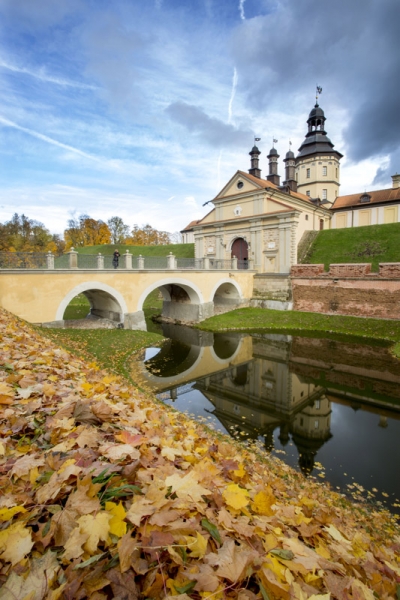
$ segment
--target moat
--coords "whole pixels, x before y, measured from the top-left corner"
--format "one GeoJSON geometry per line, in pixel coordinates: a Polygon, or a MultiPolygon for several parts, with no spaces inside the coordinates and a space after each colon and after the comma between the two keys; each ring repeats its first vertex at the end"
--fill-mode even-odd
{"type": "Polygon", "coordinates": [[[154,393],[164,402],[205,422],[214,429],[257,444],[307,476],[315,477],[348,495],[356,494],[382,504],[396,514],[400,512],[400,479],[397,474],[400,456],[400,364],[384,345],[373,345],[273,334],[213,334],[179,326],[163,325],[163,335],[169,339],[159,348],[148,348],[131,362],[132,378],[154,393]]]}

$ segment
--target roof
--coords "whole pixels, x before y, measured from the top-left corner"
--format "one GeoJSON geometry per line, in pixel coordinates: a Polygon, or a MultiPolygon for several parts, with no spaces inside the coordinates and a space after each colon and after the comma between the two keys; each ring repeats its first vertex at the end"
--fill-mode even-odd
{"type": "Polygon", "coordinates": [[[373,204],[396,202],[400,202],[400,187],[395,188],[391,188],[380,190],[371,191],[342,196],[337,197],[331,209],[333,211],[350,207],[367,206],[373,204]],[[370,198],[369,202],[361,202],[361,197],[367,194],[370,198]]]}
{"type": "Polygon", "coordinates": [[[241,175],[246,177],[253,182],[257,184],[264,189],[271,188],[279,191],[284,194],[292,196],[302,200],[307,201],[307,203],[311,203],[310,199],[307,195],[297,192],[290,191],[290,195],[278,186],[268,180],[261,179],[250,174],[242,171],[238,171],[241,175]]]}
{"type": "Polygon", "coordinates": [[[200,221],[198,220],[194,220],[190,222],[185,228],[180,231],[182,232],[187,231],[193,229],[193,226],[197,224],[200,221]]]}

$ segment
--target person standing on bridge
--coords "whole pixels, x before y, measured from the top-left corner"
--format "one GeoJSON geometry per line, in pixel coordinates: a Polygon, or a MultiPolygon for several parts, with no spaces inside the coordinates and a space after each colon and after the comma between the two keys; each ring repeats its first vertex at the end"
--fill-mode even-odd
{"type": "Polygon", "coordinates": [[[119,264],[119,260],[120,254],[118,250],[119,249],[115,249],[114,254],[113,252],[113,257],[112,262],[115,270],[116,269],[117,269],[119,264]]]}

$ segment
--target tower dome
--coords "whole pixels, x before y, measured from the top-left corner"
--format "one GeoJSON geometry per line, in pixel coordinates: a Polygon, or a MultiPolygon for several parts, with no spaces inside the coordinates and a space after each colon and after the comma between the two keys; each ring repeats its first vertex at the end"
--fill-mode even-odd
{"type": "Polygon", "coordinates": [[[323,109],[319,106],[318,100],[310,112],[307,120],[308,128],[305,138],[299,149],[299,152],[295,160],[295,176],[297,183],[297,190],[311,198],[316,198],[333,203],[338,195],[340,183],[339,170],[342,154],[334,149],[334,145],[326,134],[325,126],[326,118],[323,109]]]}

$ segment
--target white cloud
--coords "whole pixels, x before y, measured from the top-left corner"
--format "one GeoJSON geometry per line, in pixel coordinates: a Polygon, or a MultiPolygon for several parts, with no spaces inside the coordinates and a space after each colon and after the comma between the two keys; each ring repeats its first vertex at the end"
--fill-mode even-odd
{"type": "Polygon", "coordinates": [[[246,0],[239,0],[239,5],[240,17],[243,21],[244,20],[246,19],[244,11],[244,4],[246,0]]]}

